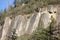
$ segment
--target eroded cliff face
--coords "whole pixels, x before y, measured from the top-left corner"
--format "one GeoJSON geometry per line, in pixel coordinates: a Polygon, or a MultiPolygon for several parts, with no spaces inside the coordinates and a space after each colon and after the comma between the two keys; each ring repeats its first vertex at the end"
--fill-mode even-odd
{"type": "Polygon", "coordinates": [[[7,37],[8,39],[8,35],[11,23],[12,20],[8,17],[6,17],[5,21],[2,32],[1,40],[8,40],[7,37]]]}
{"type": "MultiPolygon", "coordinates": [[[[56,18],[56,13],[54,13],[54,11],[49,11],[53,13],[48,13],[50,12],[46,9],[42,11],[41,10],[37,13],[33,13],[32,16],[31,14],[29,18],[24,17],[26,16],[20,15],[17,16],[13,19],[9,18],[11,17],[6,17],[5,20],[3,28],[2,32],[1,30],[2,36],[0,36],[1,40],[11,40],[12,34],[13,36],[13,32],[14,30],[17,37],[18,35],[18,37],[25,34],[30,34],[34,32],[32,31],[34,31],[39,27],[37,26],[42,27],[38,25],[42,23],[40,22],[41,20],[43,24],[43,28],[44,28],[48,27],[51,22],[51,18],[52,16],[55,20],[56,18]]],[[[53,10],[53,9],[52,8],[52,10],[53,10]]],[[[57,9],[56,8],[56,10],[57,10],[57,9]]],[[[57,11],[55,11],[55,12],[56,12],[57,11]]]]}

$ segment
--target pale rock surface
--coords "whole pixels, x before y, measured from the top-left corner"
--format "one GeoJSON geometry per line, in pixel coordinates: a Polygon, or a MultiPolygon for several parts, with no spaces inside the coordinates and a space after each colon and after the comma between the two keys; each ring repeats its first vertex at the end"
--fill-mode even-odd
{"type": "Polygon", "coordinates": [[[5,22],[3,27],[2,34],[1,40],[8,40],[8,35],[11,23],[12,20],[8,17],[6,17],[5,22]]]}
{"type": "Polygon", "coordinates": [[[44,28],[48,27],[51,21],[49,13],[44,13],[43,15],[42,13],[40,20],[41,18],[41,22],[43,23],[43,28],[44,28]]]}
{"type": "Polygon", "coordinates": [[[40,12],[39,13],[33,14],[32,15],[27,22],[26,31],[28,33],[32,33],[38,26],[38,25],[40,18],[41,15],[40,12]]]}
{"type": "Polygon", "coordinates": [[[17,36],[23,35],[25,32],[27,19],[23,16],[20,15],[15,18],[19,19],[17,21],[16,32],[17,36]]]}

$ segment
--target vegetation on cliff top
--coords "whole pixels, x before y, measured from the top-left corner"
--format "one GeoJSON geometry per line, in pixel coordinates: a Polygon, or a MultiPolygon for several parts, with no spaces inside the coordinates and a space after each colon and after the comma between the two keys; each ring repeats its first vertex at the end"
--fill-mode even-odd
{"type": "Polygon", "coordinates": [[[25,14],[28,14],[36,12],[39,12],[39,8],[44,7],[50,5],[55,5],[53,4],[57,5],[55,4],[60,4],[60,0],[15,0],[14,3],[14,7],[10,5],[9,4],[9,8],[4,10],[6,14],[6,16],[11,16],[15,17],[16,15],[23,14],[21,15],[25,14]]]}

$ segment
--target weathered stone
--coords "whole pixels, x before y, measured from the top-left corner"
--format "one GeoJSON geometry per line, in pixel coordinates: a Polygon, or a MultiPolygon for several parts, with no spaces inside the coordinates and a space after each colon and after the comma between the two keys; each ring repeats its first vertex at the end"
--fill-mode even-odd
{"type": "Polygon", "coordinates": [[[32,33],[38,26],[39,21],[40,17],[41,14],[39,13],[35,14],[33,14],[29,19],[27,22],[26,31],[28,33],[32,33]]]}
{"type": "Polygon", "coordinates": [[[23,16],[19,15],[21,16],[16,17],[19,18],[17,22],[16,31],[17,36],[23,35],[25,33],[26,23],[27,19],[23,16]]]}
{"type": "Polygon", "coordinates": [[[8,17],[6,17],[5,22],[3,27],[2,34],[1,40],[8,40],[8,36],[9,30],[11,23],[12,20],[8,17]]]}

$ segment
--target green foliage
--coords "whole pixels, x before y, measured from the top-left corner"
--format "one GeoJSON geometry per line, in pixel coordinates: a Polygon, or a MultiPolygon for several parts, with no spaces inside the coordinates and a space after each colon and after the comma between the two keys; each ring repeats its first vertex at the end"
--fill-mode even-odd
{"type": "Polygon", "coordinates": [[[60,34],[58,34],[58,39],[60,40],[60,34]]]}
{"type": "Polygon", "coordinates": [[[48,0],[48,4],[54,4],[52,5],[56,4],[60,4],[60,0],[48,0]]]}
{"type": "Polygon", "coordinates": [[[30,38],[29,40],[50,40],[50,35],[49,30],[47,30],[43,28],[40,28],[36,30],[30,38]]]}
{"type": "Polygon", "coordinates": [[[9,10],[10,9],[7,14],[8,14],[8,16],[12,16],[12,17],[15,17],[17,15],[21,14],[21,15],[30,14],[31,13],[39,12],[39,10],[41,7],[44,7],[50,5],[50,4],[59,4],[60,2],[59,0],[15,0],[14,3],[15,6],[13,7],[10,6],[9,10]],[[9,14],[8,14],[9,13],[9,14]]]}
{"type": "Polygon", "coordinates": [[[21,36],[20,35],[20,40],[28,40],[29,39],[31,35],[29,34],[25,34],[21,36]]]}
{"type": "Polygon", "coordinates": [[[0,25],[3,25],[4,24],[5,12],[0,12],[0,25]]]}
{"type": "Polygon", "coordinates": [[[14,11],[16,9],[16,13],[19,14],[28,14],[36,12],[39,12],[39,8],[45,6],[49,5],[47,4],[48,3],[44,1],[44,2],[40,0],[20,0],[20,3],[19,0],[15,0],[14,5],[15,3],[15,7],[14,11]],[[19,6],[19,9],[16,8],[18,8],[19,6]],[[24,4],[24,5],[23,6],[23,4],[24,4]]]}
{"type": "Polygon", "coordinates": [[[10,14],[9,14],[12,9],[13,11],[13,7],[11,5],[8,12],[7,8],[6,10],[5,8],[4,11],[0,11],[0,25],[2,25],[3,26],[5,18],[6,17],[10,15],[11,16],[10,14]]]}
{"type": "Polygon", "coordinates": [[[14,5],[15,5],[13,10],[11,10],[11,15],[15,15],[24,14],[22,15],[27,14],[38,12],[40,11],[38,10],[42,7],[49,6],[47,5],[54,4],[59,4],[60,3],[59,0],[15,0],[14,5]]]}
{"type": "Polygon", "coordinates": [[[59,21],[57,28],[58,28],[57,32],[58,30],[57,37],[58,35],[58,40],[60,40],[60,23],[59,21]]]}
{"type": "Polygon", "coordinates": [[[15,4],[24,4],[22,3],[27,4],[32,4],[30,5],[34,4],[38,4],[40,6],[50,4],[60,4],[60,0],[19,0],[15,1],[15,4]]]}

